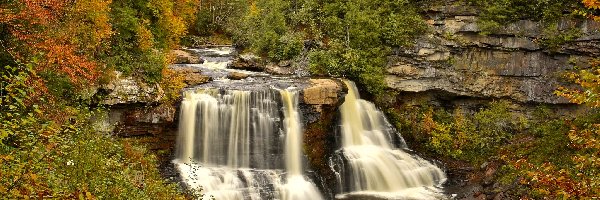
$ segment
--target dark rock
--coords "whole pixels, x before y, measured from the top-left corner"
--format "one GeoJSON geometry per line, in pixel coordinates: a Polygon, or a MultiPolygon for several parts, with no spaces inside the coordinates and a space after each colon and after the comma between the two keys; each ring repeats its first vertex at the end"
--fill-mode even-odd
{"type": "Polygon", "coordinates": [[[167,150],[172,149],[175,145],[177,122],[177,108],[175,105],[165,104],[150,106],[143,104],[121,104],[108,107],[108,112],[106,116],[101,118],[96,118],[98,124],[107,124],[99,131],[112,133],[120,137],[136,137],[137,141],[147,146],[152,150],[167,150]]]}

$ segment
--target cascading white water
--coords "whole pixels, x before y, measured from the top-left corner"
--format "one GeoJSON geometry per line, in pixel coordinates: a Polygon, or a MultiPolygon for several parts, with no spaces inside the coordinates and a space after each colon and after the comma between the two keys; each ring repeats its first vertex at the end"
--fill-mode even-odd
{"type": "Polygon", "coordinates": [[[341,117],[342,148],[338,153],[340,157],[339,162],[343,163],[338,172],[343,195],[338,195],[338,199],[350,194],[365,194],[396,199],[436,199],[442,197],[439,186],[446,180],[445,175],[441,169],[423,159],[397,148],[390,142],[395,132],[391,129],[383,114],[370,102],[360,99],[355,84],[349,81],[344,81],[349,89],[344,102],[340,107],[341,117]]]}
{"type": "MultiPolygon", "coordinates": [[[[219,94],[219,90],[205,90],[201,91],[186,91],[181,107],[181,121],[179,130],[178,143],[176,158],[185,163],[192,161],[198,161],[208,166],[226,166],[234,168],[246,168],[275,169],[281,168],[277,161],[267,160],[270,152],[276,152],[280,140],[275,129],[279,120],[279,109],[274,92],[269,90],[252,92],[248,91],[228,91],[224,94],[219,94]]],[[[282,159],[276,157],[272,159],[282,159]]]]}
{"type": "Polygon", "coordinates": [[[296,92],[284,91],[279,92],[270,89],[258,91],[221,91],[214,89],[210,90],[186,91],[181,106],[179,134],[177,140],[176,158],[175,163],[187,185],[192,188],[202,189],[205,199],[215,198],[220,200],[257,199],[281,199],[286,200],[321,199],[319,192],[312,183],[303,177],[301,160],[302,134],[299,114],[297,109],[298,103],[298,96],[296,92]],[[283,101],[285,118],[283,124],[279,113],[280,109],[279,98],[283,101]],[[284,145],[280,128],[284,129],[285,137],[285,154],[282,153],[284,145]],[[288,173],[284,178],[284,162],[288,173]]]}
{"type": "Polygon", "coordinates": [[[297,109],[298,107],[298,97],[297,92],[286,90],[282,90],[280,91],[284,108],[284,126],[286,130],[286,145],[285,150],[287,157],[286,159],[287,183],[282,186],[282,200],[301,200],[306,199],[315,200],[319,200],[323,199],[315,185],[305,179],[302,173],[302,150],[303,138],[300,120],[300,116],[297,109]]]}

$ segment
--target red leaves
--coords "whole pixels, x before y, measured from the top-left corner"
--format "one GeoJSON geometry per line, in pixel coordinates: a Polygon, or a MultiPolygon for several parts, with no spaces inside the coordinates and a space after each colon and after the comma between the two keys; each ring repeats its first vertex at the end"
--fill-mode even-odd
{"type": "Polygon", "coordinates": [[[76,88],[81,88],[95,82],[99,75],[97,68],[98,64],[94,60],[79,52],[78,45],[72,42],[77,36],[70,27],[63,27],[66,25],[76,26],[78,23],[68,23],[72,20],[73,1],[65,0],[19,0],[15,3],[6,5],[0,9],[0,23],[7,24],[10,32],[16,41],[12,41],[12,47],[8,50],[19,60],[23,62],[32,62],[36,65],[34,69],[38,72],[46,70],[51,70],[68,76],[76,88]]]}

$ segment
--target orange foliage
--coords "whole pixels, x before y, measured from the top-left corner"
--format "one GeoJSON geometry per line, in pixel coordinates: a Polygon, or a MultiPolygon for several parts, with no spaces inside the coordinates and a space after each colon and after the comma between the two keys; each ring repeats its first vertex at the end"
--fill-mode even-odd
{"type": "MultiPolygon", "coordinates": [[[[531,164],[525,159],[521,159],[512,164],[518,169],[524,169],[528,179],[523,179],[521,183],[531,186],[535,193],[542,196],[565,199],[597,197],[600,193],[600,154],[600,124],[596,121],[591,123],[578,126],[572,125],[571,129],[567,134],[569,141],[569,146],[574,153],[571,157],[572,163],[569,163],[568,167],[558,165],[558,163],[551,163],[547,162],[540,166],[535,166],[531,164]]],[[[600,99],[597,94],[600,94],[600,59],[595,59],[590,62],[590,68],[569,73],[565,76],[579,87],[573,88],[561,87],[555,93],[558,95],[566,98],[573,103],[582,104],[586,105],[592,108],[600,108],[600,99]]],[[[598,1],[587,1],[586,6],[597,5],[598,1]]]]}
{"type": "Polygon", "coordinates": [[[92,0],[79,1],[61,0],[17,0],[16,3],[3,5],[0,9],[0,23],[6,24],[13,39],[15,39],[7,50],[22,62],[30,62],[35,61],[35,71],[39,72],[50,70],[66,75],[75,86],[79,88],[95,83],[99,75],[99,64],[90,57],[93,53],[86,52],[84,47],[93,49],[111,34],[107,11],[110,1],[92,0]],[[85,7],[93,4],[97,7],[85,7]]]}
{"type": "Polygon", "coordinates": [[[596,21],[600,21],[600,16],[598,16],[593,13],[591,13],[595,10],[599,10],[600,8],[600,1],[596,0],[582,0],[582,2],[586,8],[591,10],[593,11],[579,11],[580,14],[596,21]]]}
{"type": "Polygon", "coordinates": [[[583,4],[588,8],[595,9],[599,9],[600,7],[600,2],[597,0],[582,0],[583,4]]]}
{"type": "Polygon", "coordinates": [[[162,100],[165,104],[171,103],[171,104],[179,100],[181,91],[185,86],[187,86],[185,82],[185,78],[183,74],[169,68],[164,68],[161,72],[163,77],[160,83],[161,88],[164,90],[165,95],[162,100]]]}

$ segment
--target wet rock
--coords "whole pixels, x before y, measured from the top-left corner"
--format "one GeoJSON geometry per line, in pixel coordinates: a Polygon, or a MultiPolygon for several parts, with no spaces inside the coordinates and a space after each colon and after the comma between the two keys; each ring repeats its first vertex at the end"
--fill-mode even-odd
{"type": "Polygon", "coordinates": [[[184,83],[189,86],[192,86],[207,83],[211,81],[212,79],[211,77],[204,75],[201,74],[201,70],[197,68],[193,67],[185,67],[171,66],[172,69],[177,73],[183,76],[184,78],[184,83]]]}
{"type": "Polygon", "coordinates": [[[253,54],[248,53],[246,54],[242,54],[240,55],[236,58],[229,64],[228,63],[228,68],[252,71],[263,71],[264,69],[261,58],[253,54]]]}
{"type": "Polygon", "coordinates": [[[292,75],[294,74],[294,70],[292,68],[288,67],[282,67],[279,65],[273,64],[269,64],[265,66],[264,71],[270,74],[277,75],[292,75]]]}
{"type": "Polygon", "coordinates": [[[127,104],[132,103],[144,103],[142,104],[156,103],[163,97],[164,93],[161,87],[157,84],[148,84],[143,81],[137,80],[130,76],[124,76],[121,72],[115,71],[115,79],[107,84],[100,87],[98,93],[103,95],[103,99],[98,103],[105,105],[127,104]]]}
{"type": "Polygon", "coordinates": [[[192,86],[207,83],[211,81],[212,79],[211,77],[195,73],[190,73],[192,74],[187,74],[186,73],[184,82],[189,86],[192,86]]]}
{"type": "Polygon", "coordinates": [[[171,66],[171,69],[178,73],[183,74],[197,73],[201,73],[202,71],[198,68],[194,67],[182,66],[171,66]]]}
{"type": "Polygon", "coordinates": [[[230,72],[227,77],[228,79],[235,80],[241,80],[246,78],[250,75],[244,73],[238,72],[230,72]]]}
{"type": "Polygon", "coordinates": [[[173,50],[172,49],[171,54],[175,56],[175,60],[174,63],[177,64],[200,64],[204,62],[201,58],[196,55],[195,54],[195,53],[182,50],[173,50]]]}

